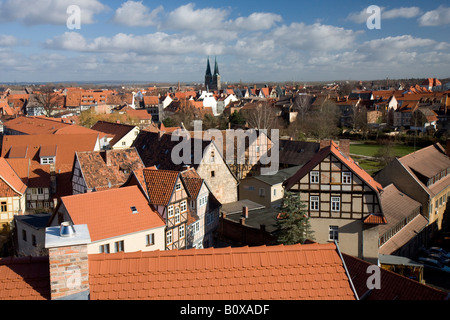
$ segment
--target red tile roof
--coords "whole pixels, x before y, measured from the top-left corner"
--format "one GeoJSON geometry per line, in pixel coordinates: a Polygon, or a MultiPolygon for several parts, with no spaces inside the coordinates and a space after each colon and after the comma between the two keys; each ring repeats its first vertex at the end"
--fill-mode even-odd
{"type": "Polygon", "coordinates": [[[50,300],[50,286],[49,263],[48,256],[46,257],[4,258],[0,260],[0,300],[50,300]]]}
{"type": "Polygon", "coordinates": [[[171,300],[288,300],[329,300],[333,299],[344,300],[354,300],[356,297],[352,289],[343,264],[334,244],[308,244],[310,245],[275,246],[197,249],[94,255],[89,255],[90,285],[90,297],[94,300],[171,300]]]}
{"type": "Polygon", "coordinates": [[[122,188],[108,190],[63,197],[61,199],[62,204],[65,206],[74,224],[87,224],[92,241],[96,241],[165,226],[165,221],[149,205],[147,200],[137,186],[131,186],[122,188]],[[132,212],[131,207],[135,207],[139,213],[133,214],[132,212]]]}
{"type": "Polygon", "coordinates": [[[380,183],[379,183],[365,171],[350,157],[344,156],[335,142],[332,140],[330,145],[322,149],[307,163],[299,169],[299,171],[285,181],[284,184],[287,190],[288,190],[303,177],[307,174],[318,164],[322,161],[331,153],[336,157],[349,169],[372,188],[376,192],[382,191],[383,189],[380,183]]]}
{"type": "MultiPolygon", "coordinates": [[[[20,176],[17,175],[17,174],[10,165],[5,159],[6,158],[0,158],[0,179],[5,182],[4,183],[11,188],[13,192],[23,195],[25,192],[27,187],[22,180],[20,176]]],[[[0,197],[5,195],[1,194],[0,193],[0,197]]],[[[3,188],[1,189],[8,190],[4,188],[3,188]]],[[[4,184],[3,187],[5,187],[4,184]]]]}
{"type": "Polygon", "coordinates": [[[164,170],[156,170],[149,168],[145,168],[143,171],[144,181],[145,181],[150,203],[156,205],[162,205],[164,206],[169,204],[171,198],[175,188],[175,184],[182,181],[180,179],[180,174],[178,171],[164,170]]]}

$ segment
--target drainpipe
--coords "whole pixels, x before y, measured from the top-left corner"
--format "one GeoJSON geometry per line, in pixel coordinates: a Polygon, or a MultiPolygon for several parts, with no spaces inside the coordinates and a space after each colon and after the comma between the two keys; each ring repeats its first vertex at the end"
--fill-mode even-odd
{"type": "Polygon", "coordinates": [[[343,264],[343,266],[345,270],[345,272],[349,280],[350,285],[355,295],[356,299],[356,300],[360,300],[359,296],[358,295],[351,279],[351,277],[346,266],[345,262],[341,253],[338,245],[336,240],[334,240],[335,246],[336,244],[336,249],[338,253],[343,264]]]}

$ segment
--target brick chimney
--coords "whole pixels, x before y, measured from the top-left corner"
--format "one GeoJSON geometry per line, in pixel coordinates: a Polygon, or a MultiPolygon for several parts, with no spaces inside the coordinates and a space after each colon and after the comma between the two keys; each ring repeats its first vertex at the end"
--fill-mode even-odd
{"type": "Polygon", "coordinates": [[[342,153],[348,157],[350,157],[350,140],[348,139],[340,139],[339,142],[339,149],[342,153]]]}
{"type": "Polygon", "coordinates": [[[89,274],[88,251],[87,246],[91,241],[87,225],[73,225],[67,222],[63,222],[60,226],[46,228],[45,241],[45,246],[48,250],[49,254],[50,283],[51,289],[51,300],[89,300],[89,274]]]}
{"type": "Polygon", "coordinates": [[[325,140],[321,140],[320,143],[320,150],[321,150],[331,145],[331,140],[327,140],[329,139],[325,140]]]}

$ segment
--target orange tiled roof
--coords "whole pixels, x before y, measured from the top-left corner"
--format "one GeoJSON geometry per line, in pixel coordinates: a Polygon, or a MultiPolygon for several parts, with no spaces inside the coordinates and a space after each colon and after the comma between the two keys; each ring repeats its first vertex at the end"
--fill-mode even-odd
{"type": "Polygon", "coordinates": [[[147,168],[143,169],[143,174],[147,189],[150,203],[156,205],[166,205],[169,203],[177,181],[179,181],[179,177],[180,173],[178,171],[164,170],[155,170],[147,168]]]}
{"type": "Polygon", "coordinates": [[[334,244],[310,244],[306,245],[218,248],[162,251],[93,255],[89,255],[90,285],[90,296],[92,300],[131,300],[135,299],[144,300],[187,300],[301,300],[329,300],[333,299],[344,300],[352,300],[356,298],[342,261],[334,244]]]}
{"type": "Polygon", "coordinates": [[[0,260],[0,300],[50,300],[50,286],[49,263],[48,255],[47,257],[4,258],[0,260]]]}
{"type": "Polygon", "coordinates": [[[156,211],[152,210],[147,200],[136,185],[127,187],[63,197],[61,199],[62,204],[65,206],[74,224],[88,224],[91,241],[96,241],[113,237],[165,226],[165,223],[156,211]],[[133,214],[132,212],[131,207],[135,207],[139,213],[133,214]]]}
{"type": "MultiPolygon", "coordinates": [[[[16,173],[7,161],[3,158],[4,157],[0,158],[0,179],[4,181],[14,192],[20,194],[24,194],[26,190],[27,187],[22,180],[16,173]]],[[[4,184],[2,190],[6,191],[5,187],[6,187],[4,184]]],[[[0,197],[2,196],[1,194],[0,197]]]]}

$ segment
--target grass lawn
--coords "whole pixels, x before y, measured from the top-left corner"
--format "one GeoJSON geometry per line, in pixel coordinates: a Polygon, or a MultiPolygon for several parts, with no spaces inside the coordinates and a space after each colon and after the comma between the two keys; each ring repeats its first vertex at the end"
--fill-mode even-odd
{"type": "MultiPolygon", "coordinates": [[[[369,144],[350,144],[350,153],[352,154],[352,158],[359,163],[359,164],[365,171],[371,175],[377,171],[383,168],[379,162],[375,160],[356,156],[359,155],[373,157],[381,147],[381,145],[369,144]]],[[[402,157],[410,153],[414,152],[414,147],[407,146],[403,145],[394,145],[393,150],[396,157],[402,157]]]]}
{"type": "MultiPolygon", "coordinates": [[[[353,154],[367,156],[374,156],[381,147],[381,145],[369,144],[351,144],[350,147],[350,153],[353,154]]],[[[401,157],[413,152],[414,152],[414,147],[402,145],[395,145],[394,144],[393,149],[394,152],[397,157],[401,157]]]]}

